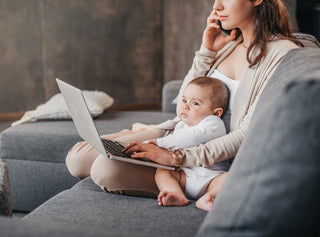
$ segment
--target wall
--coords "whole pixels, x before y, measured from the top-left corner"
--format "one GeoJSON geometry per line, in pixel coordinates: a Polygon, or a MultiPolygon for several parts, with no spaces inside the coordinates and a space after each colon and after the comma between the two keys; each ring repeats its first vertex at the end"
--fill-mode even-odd
{"type": "Polygon", "coordinates": [[[55,81],[56,77],[63,79],[83,89],[95,89],[104,90],[115,98],[117,104],[141,103],[159,101],[161,92],[163,74],[162,45],[162,1],[138,0],[30,0],[26,1],[16,0],[2,0],[0,4],[0,51],[2,55],[0,59],[0,113],[22,111],[32,109],[37,105],[45,101],[58,91],[55,81]]]}
{"type": "Polygon", "coordinates": [[[176,79],[183,79],[192,64],[195,51],[200,48],[202,38],[202,34],[206,25],[207,17],[212,10],[213,2],[212,0],[201,0],[203,1],[195,0],[164,0],[164,51],[164,81],[167,82],[176,79]]]}
{"type": "Polygon", "coordinates": [[[301,32],[303,32],[308,33],[314,35],[320,42],[320,4],[319,0],[310,0],[306,1],[298,1],[297,18],[299,24],[299,28],[301,32]]]}
{"type": "MultiPolygon", "coordinates": [[[[202,34],[206,26],[207,16],[211,13],[214,1],[210,0],[164,0],[164,81],[167,82],[176,79],[183,79],[191,66],[195,51],[199,49],[202,38],[202,34]]],[[[288,10],[291,26],[294,31],[298,31],[298,28],[296,20],[296,0],[283,0],[284,3],[288,10]]]]}
{"type": "MultiPolygon", "coordinates": [[[[212,11],[213,0],[53,0],[1,0],[0,5],[0,113],[18,112],[33,109],[38,105],[44,102],[58,91],[55,81],[56,76],[83,89],[92,90],[96,89],[105,91],[116,99],[115,103],[119,105],[128,104],[144,104],[160,102],[161,98],[161,89],[164,83],[176,79],[183,79],[192,63],[194,53],[200,46],[202,34],[205,27],[207,15],[212,11]]],[[[295,19],[295,6],[296,0],[285,0],[290,7],[292,19],[295,19]]]]}

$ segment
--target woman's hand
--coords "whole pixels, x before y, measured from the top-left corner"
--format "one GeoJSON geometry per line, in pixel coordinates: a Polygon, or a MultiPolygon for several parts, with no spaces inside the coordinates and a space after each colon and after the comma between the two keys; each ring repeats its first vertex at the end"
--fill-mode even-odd
{"type": "Polygon", "coordinates": [[[159,164],[170,166],[174,166],[175,164],[175,160],[173,157],[173,152],[167,150],[159,147],[152,143],[131,142],[122,152],[126,154],[131,155],[132,158],[147,158],[159,164]]]}
{"type": "Polygon", "coordinates": [[[152,144],[157,146],[157,140],[151,140],[147,142],[150,144],[152,144]]]}
{"type": "Polygon", "coordinates": [[[207,25],[205,30],[203,34],[202,44],[208,49],[216,52],[220,50],[228,43],[233,40],[236,36],[236,29],[233,29],[230,35],[224,35],[220,29],[220,27],[216,22],[216,20],[219,20],[215,10],[213,10],[207,19],[207,25]]]}

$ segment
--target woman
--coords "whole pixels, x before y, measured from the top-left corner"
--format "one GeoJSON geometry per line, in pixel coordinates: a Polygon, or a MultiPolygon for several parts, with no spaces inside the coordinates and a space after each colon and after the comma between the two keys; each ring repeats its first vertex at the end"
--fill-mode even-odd
{"type": "MultiPolygon", "coordinates": [[[[193,64],[183,83],[178,96],[178,104],[181,100],[181,96],[185,86],[193,79],[200,76],[209,76],[218,78],[227,84],[231,93],[230,108],[229,115],[232,111],[230,126],[230,131],[227,135],[210,141],[202,145],[186,149],[180,149],[173,151],[162,149],[152,144],[139,142],[160,137],[175,126],[179,119],[171,120],[158,125],[152,129],[136,133],[128,131],[123,131],[118,134],[108,135],[107,138],[113,138],[125,144],[135,141],[125,148],[125,152],[132,154],[133,158],[146,157],[160,164],[176,166],[209,166],[215,163],[227,160],[235,156],[245,135],[256,105],[261,93],[283,56],[290,50],[299,46],[299,41],[293,37],[290,30],[287,12],[281,0],[215,0],[213,10],[207,20],[207,26],[203,34],[201,49],[196,53],[193,64]],[[230,35],[224,35],[216,21],[220,20],[224,29],[233,29],[230,35]],[[238,31],[242,32],[240,36],[236,37],[238,31]]],[[[90,175],[95,182],[107,191],[133,195],[156,196],[159,192],[154,182],[155,169],[107,159],[100,155],[88,144],[83,142],[77,144],[69,152],[66,162],[71,173],[79,177],[85,177],[90,175]]],[[[215,191],[208,198],[214,198],[221,186],[226,174],[216,177],[215,191]]]]}

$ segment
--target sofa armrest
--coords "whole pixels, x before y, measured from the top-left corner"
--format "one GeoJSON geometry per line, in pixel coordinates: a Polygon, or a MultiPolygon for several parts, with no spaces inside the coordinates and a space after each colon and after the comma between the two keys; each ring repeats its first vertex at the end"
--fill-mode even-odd
{"type": "Polygon", "coordinates": [[[299,39],[302,43],[305,46],[303,47],[307,47],[320,48],[320,44],[316,37],[310,34],[306,33],[294,33],[293,35],[299,39]]]}
{"type": "Polygon", "coordinates": [[[0,215],[12,216],[11,199],[10,185],[9,182],[8,169],[7,165],[1,161],[1,157],[0,160],[0,215]]]}
{"type": "Polygon", "coordinates": [[[162,111],[165,112],[170,112],[175,113],[176,111],[176,104],[173,104],[172,102],[176,97],[177,96],[183,80],[172,80],[174,81],[170,81],[165,84],[162,91],[162,111]]]}

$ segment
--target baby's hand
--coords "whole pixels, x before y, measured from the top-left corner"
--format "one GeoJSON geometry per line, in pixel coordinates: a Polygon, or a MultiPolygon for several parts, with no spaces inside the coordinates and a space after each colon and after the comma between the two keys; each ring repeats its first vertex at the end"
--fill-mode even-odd
{"type": "Polygon", "coordinates": [[[148,125],[140,123],[136,122],[138,123],[133,123],[132,126],[132,130],[133,132],[142,131],[148,130],[154,127],[156,125],[148,125]]]}

